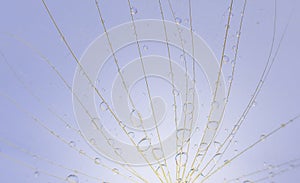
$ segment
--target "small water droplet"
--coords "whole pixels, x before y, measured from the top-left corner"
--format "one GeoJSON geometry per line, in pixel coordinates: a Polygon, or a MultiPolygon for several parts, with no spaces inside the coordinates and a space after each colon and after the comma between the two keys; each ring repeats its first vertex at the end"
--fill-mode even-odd
{"type": "Polygon", "coordinates": [[[223,61],[224,63],[228,63],[230,60],[230,58],[226,55],[223,56],[223,61]]]}
{"type": "Polygon", "coordinates": [[[156,160],[159,160],[163,158],[163,150],[162,152],[161,148],[153,148],[152,151],[152,153],[156,160]]]}
{"type": "Polygon", "coordinates": [[[235,46],[237,45],[233,45],[232,48],[233,52],[235,52],[237,47],[235,46]]]}
{"type": "Polygon", "coordinates": [[[35,171],[34,173],[34,177],[37,178],[40,174],[40,172],[39,171],[35,171]]]}
{"type": "Polygon", "coordinates": [[[209,121],[207,124],[207,128],[212,130],[216,130],[218,127],[218,123],[219,125],[218,121],[209,121]]]}
{"type": "Polygon", "coordinates": [[[143,50],[146,51],[148,50],[148,46],[147,45],[143,45],[143,50]]]}
{"type": "Polygon", "coordinates": [[[66,180],[67,180],[68,183],[78,183],[79,181],[78,177],[76,175],[72,174],[68,176],[66,180]]]}
{"type": "Polygon", "coordinates": [[[92,145],[95,145],[96,143],[95,139],[93,138],[92,138],[89,140],[92,145]]]}
{"type": "Polygon", "coordinates": [[[130,118],[131,122],[134,127],[140,127],[142,125],[140,119],[139,121],[139,116],[138,112],[134,109],[133,109],[130,114],[130,118]]]}
{"type": "Polygon", "coordinates": [[[115,174],[119,174],[119,170],[117,168],[113,168],[112,170],[115,174]]]}
{"type": "Polygon", "coordinates": [[[138,11],[137,10],[135,7],[133,7],[130,9],[131,15],[133,15],[137,14],[138,11]]]}
{"type": "Polygon", "coordinates": [[[192,113],[193,111],[194,106],[193,103],[189,102],[187,103],[185,103],[183,109],[184,107],[184,111],[187,113],[192,113]]]}
{"type": "Polygon", "coordinates": [[[128,135],[132,138],[136,137],[135,136],[135,133],[133,132],[128,132],[128,135]]]}
{"type": "Polygon", "coordinates": [[[232,76],[231,75],[227,77],[227,79],[229,83],[232,82],[232,76]]]}
{"type": "Polygon", "coordinates": [[[219,151],[220,146],[221,148],[221,143],[217,141],[214,141],[214,145],[217,151],[218,149],[219,151]]]}
{"type": "Polygon", "coordinates": [[[98,165],[101,164],[101,159],[99,158],[95,158],[94,161],[94,163],[98,165]]]}
{"type": "Polygon", "coordinates": [[[69,144],[70,147],[75,147],[76,145],[77,144],[73,141],[70,141],[69,144]]]}
{"type": "Polygon", "coordinates": [[[221,153],[217,153],[216,155],[215,153],[213,160],[214,158],[215,163],[217,163],[217,162],[220,158],[222,154],[221,153]]]}
{"type": "Polygon", "coordinates": [[[254,107],[258,104],[256,103],[258,102],[254,101],[253,100],[252,107],[254,107]]]}
{"type": "Polygon", "coordinates": [[[241,32],[236,32],[236,36],[238,39],[241,35],[241,32]]]}
{"type": "Polygon", "coordinates": [[[177,89],[173,89],[172,92],[174,96],[178,96],[179,95],[179,91],[177,89]]]}
{"type": "Polygon", "coordinates": [[[183,61],[185,60],[185,54],[181,54],[180,56],[180,60],[183,61]]]}
{"type": "Polygon", "coordinates": [[[140,151],[143,152],[147,151],[150,147],[151,146],[151,142],[149,138],[146,137],[142,139],[138,142],[137,146],[140,151]]]}
{"type": "Polygon", "coordinates": [[[100,104],[100,108],[103,112],[104,111],[108,110],[108,107],[106,103],[105,102],[101,102],[100,104]]]}
{"type": "Polygon", "coordinates": [[[266,139],[266,135],[262,134],[260,137],[261,140],[265,140],[266,139]]]}
{"type": "Polygon", "coordinates": [[[185,152],[181,152],[179,153],[175,156],[176,164],[181,167],[185,166],[187,162],[188,156],[185,152]]]}
{"type": "Polygon", "coordinates": [[[208,144],[204,142],[202,142],[199,146],[199,150],[201,151],[205,151],[207,148],[208,144]]]}
{"type": "Polygon", "coordinates": [[[182,19],[178,17],[176,17],[175,20],[176,24],[178,24],[178,25],[182,23],[182,19]]]}

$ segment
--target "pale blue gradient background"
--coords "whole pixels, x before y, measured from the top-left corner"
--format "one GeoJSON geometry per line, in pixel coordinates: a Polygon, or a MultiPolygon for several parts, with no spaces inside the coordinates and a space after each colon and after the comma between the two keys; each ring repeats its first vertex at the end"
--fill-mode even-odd
{"type": "MultiPolygon", "coordinates": [[[[20,74],[23,81],[28,84],[30,89],[49,106],[60,114],[74,126],[76,126],[73,111],[71,94],[54,73],[33,51],[7,34],[14,34],[37,48],[51,61],[71,85],[76,65],[51,22],[41,2],[32,0],[24,1],[12,1],[2,1],[0,9],[0,50],[5,56],[10,65],[20,74]]],[[[234,148],[242,149],[258,139],[260,135],[270,131],[300,112],[300,84],[299,59],[300,25],[299,0],[277,0],[277,33],[276,46],[286,24],[290,21],[289,26],[274,66],[257,100],[257,105],[252,109],[237,136],[238,143],[233,144],[234,148]]],[[[246,11],[233,89],[225,116],[223,128],[230,128],[243,111],[255,88],[267,59],[270,48],[273,28],[274,0],[255,1],[249,1],[246,11]]],[[[10,141],[37,154],[63,164],[68,167],[82,170],[109,182],[123,182],[121,178],[101,168],[86,158],[73,151],[35,123],[5,98],[1,97],[0,137],[10,141]]],[[[251,171],[264,168],[264,163],[275,164],[300,157],[299,140],[300,121],[298,120],[264,142],[255,147],[219,173],[208,182],[222,182],[225,177],[230,179],[251,171]]],[[[90,42],[103,32],[98,16],[94,1],[66,1],[47,1],[50,9],[77,56],[80,57],[90,42]]],[[[66,139],[76,141],[76,145],[94,157],[99,157],[81,137],[68,129],[36,101],[23,87],[13,75],[1,57],[0,66],[0,75],[1,93],[9,96],[32,113],[46,122],[49,127],[66,139]]],[[[199,1],[193,0],[193,22],[195,31],[204,38],[219,59],[221,54],[229,1],[199,1]]],[[[0,182],[23,183],[42,182],[63,182],[41,173],[38,177],[34,177],[34,171],[20,166],[4,158],[0,158],[0,182]]],[[[111,28],[125,22],[130,21],[127,1],[116,0],[112,1],[102,0],[100,4],[107,27],[111,28]]],[[[55,167],[26,155],[0,142],[0,151],[13,157],[25,161],[41,170],[45,170],[61,177],[66,177],[73,172],[55,167]]],[[[149,0],[132,0],[132,5],[137,8],[136,19],[161,19],[158,2],[149,0]]],[[[299,168],[266,181],[295,183],[300,181],[299,168]]],[[[187,1],[181,0],[172,1],[176,15],[183,19],[183,25],[188,26],[184,21],[188,16],[188,6],[187,1]]],[[[232,24],[230,36],[234,38],[241,9],[242,1],[236,1],[233,12],[235,20],[232,24]]],[[[171,14],[166,1],[163,1],[164,11],[168,20],[172,20],[171,14]]],[[[224,64],[224,71],[225,77],[229,76],[230,64],[224,64]]],[[[79,175],[80,182],[96,182],[96,181],[79,175]]],[[[229,41],[227,54],[231,57],[233,41],[229,41]]],[[[115,165],[102,157],[104,163],[115,165]]]]}

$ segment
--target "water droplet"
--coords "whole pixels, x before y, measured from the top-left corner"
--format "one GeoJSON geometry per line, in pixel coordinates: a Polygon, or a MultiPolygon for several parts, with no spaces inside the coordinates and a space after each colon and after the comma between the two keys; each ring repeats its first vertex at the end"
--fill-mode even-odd
{"type": "Polygon", "coordinates": [[[103,112],[104,111],[108,110],[108,107],[106,103],[105,102],[101,102],[100,104],[100,108],[103,112]]]}
{"type": "Polygon", "coordinates": [[[110,146],[114,147],[115,145],[115,140],[113,139],[108,139],[107,142],[110,146]]]}
{"type": "Polygon", "coordinates": [[[101,159],[99,158],[95,158],[94,161],[94,163],[98,165],[101,164],[101,159]]]}
{"type": "Polygon", "coordinates": [[[218,154],[215,154],[213,158],[215,163],[217,163],[217,162],[220,158],[222,154],[220,153],[216,153],[218,154]]]}
{"type": "Polygon", "coordinates": [[[68,176],[66,180],[68,183],[78,183],[79,181],[78,177],[76,175],[72,174],[68,176]]]}
{"type": "MultiPolygon", "coordinates": [[[[221,106],[220,105],[218,101],[214,101],[213,103],[212,101],[212,107],[213,109],[217,109],[221,106]]],[[[216,84],[219,86],[220,86],[220,83],[216,84]]]]}
{"type": "Polygon", "coordinates": [[[122,149],[120,148],[115,148],[114,151],[117,155],[122,155],[122,149]]]}
{"type": "Polygon", "coordinates": [[[233,45],[232,48],[233,52],[235,52],[237,47],[235,46],[237,45],[233,45]]]}
{"type": "Polygon", "coordinates": [[[161,172],[159,171],[165,169],[163,168],[167,166],[165,164],[161,164],[156,168],[156,172],[161,172]]]}
{"type": "Polygon", "coordinates": [[[187,113],[192,113],[193,111],[194,106],[193,103],[189,102],[187,103],[185,103],[183,109],[184,107],[184,111],[187,113]]]}
{"type": "Polygon", "coordinates": [[[138,142],[137,146],[140,151],[143,152],[147,151],[150,147],[151,146],[151,142],[149,138],[146,137],[142,139],[138,142]]]}
{"type": "Polygon", "coordinates": [[[181,167],[185,166],[187,162],[188,156],[185,152],[181,152],[179,153],[175,156],[176,164],[181,167]]]}
{"type": "Polygon", "coordinates": [[[187,143],[189,139],[191,134],[190,131],[190,129],[189,129],[181,128],[183,129],[178,129],[176,135],[178,140],[177,143],[178,146],[183,146],[186,141],[187,143]]]}
{"type": "Polygon", "coordinates": [[[241,32],[236,32],[236,37],[239,38],[241,34],[241,32]]]}
{"type": "Polygon", "coordinates": [[[117,168],[113,168],[112,170],[115,174],[119,174],[119,170],[117,168]]]}
{"type": "Polygon", "coordinates": [[[187,17],[184,21],[184,22],[187,26],[189,23],[189,19],[187,17]]]}
{"type": "Polygon", "coordinates": [[[185,58],[185,54],[181,54],[180,57],[180,61],[184,62],[185,58]]]}
{"type": "Polygon", "coordinates": [[[163,158],[163,150],[162,152],[161,148],[153,148],[152,151],[152,153],[156,160],[159,160],[163,158]]]}
{"type": "Polygon", "coordinates": [[[128,132],[128,135],[132,138],[136,137],[135,136],[135,133],[133,132],[128,132]]]}
{"type": "Polygon", "coordinates": [[[35,171],[34,173],[34,177],[37,178],[40,174],[40,172],[39,171],[35,171]]]}
{"type": "Polygon", "coordinates": [[[77,144],[73,141],[70,141],[69,144],[70,147],[75,147],[76,145],[77,144]]]}
{"type": "Polygon", "coordinates": [[[229,83],[232,82],[232,76],[231,75],[227,77],[227,79],[229,83]]]}
{"type": "Polygon", "coordinates": [[[262,134],[260,137],[261,140],[265,140],[266,139],[266,135],[262,134]]]}
{"type": "Polygon", "coordinates": [[[177,89],[173,89],[172,91],[173,95],[178,96],[179,95],[179,91],[177,89]]]}
{"type": "Polygon", "coordinates": [[[207,148],[208,144],[204,142],[202,142],[199,146],[199,150],[201,151],[205,151],[207,148]]]}
{"type": "Polygon", "coordinates": [[[251,181],[250,180],[247,180],[243,181],[243,183],[251,183],[251,181]]]}
{"type": "Polygon", "coordinates": [[[131,122],[134,127],[140,127],[141,125],[141,121],[139,120],[139,116],[138,112],[134,109],[133,109],[130,114],[130,118],[131,122]]]}
{"type": "Polygon", "coordinates": [[[226,55],[223,56],[223,61],[224,63],[228,63],[230,60],[230,58],[226,55]]]}
{"type": "Polygon", "coordinates": [[[217,150],[219,150],[220,146],[221,148],[221,143],[217,141],[214,141],[214,145],[217,150]]]}
{"type": "Polygon", "coordinates": [[[182,19],[178,17],[176,17],[175,20],[176,24],[178,24],[178,25],[182,23],[182,19]]]}
{"type": "Polygon", "coordinates": [[[95,139],[93,138],[92,138],[89,140],[92,145],[95,145],[96,143],[95,139]]]}
{"type": "Polygon", "coordinates": [[[146,51],[148,50],[148,46],[147,45],[143,45],[143,50],[146,51]]]}
{"type": "Polygon", "coordinates": [[[207,128],[212,130],[216,130],[218,127],[218,121],[209,121],[207,124],[207,128]]]}
{"type": "Polygon", "coordinates": [[[133,15],[137,14],[138,11],[137,10],[135,7],[133,7],[130,9],[131,15],[133,15]]]}

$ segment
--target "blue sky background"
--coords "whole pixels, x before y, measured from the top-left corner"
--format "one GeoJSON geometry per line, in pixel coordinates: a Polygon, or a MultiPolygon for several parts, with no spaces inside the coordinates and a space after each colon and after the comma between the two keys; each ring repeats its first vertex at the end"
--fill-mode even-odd
{"type": "MultiPolygon", "coordinates": [[[[123,178],[101,167],[60,141],[36,123],[30,117],[10,101],[12,100],[42,121],[51,129],[69,142],[74,141],[77,147],[85,151],[89,156],[101,158],[102,162],[118,169],[126,175],[129,174],[116,164],[106,159],[93,150],[81,137],[56,118],[47,108],[55,111],[73,126],[77,126],[73,111],[72,96],[70,92],[51,69],[40,57],[36,52],[40,53],[49,59],[69,84],[72,84],[76,64],[56,31],[45,10],[41,1],[23,1],[13,0],[2,2],[0,9],[0,20],[1,24],[0,35],[0,75],[1,93],[0,142],[0,152],[7,155],[11,156],[14,160],[0,156],[0,177],[2,182],[54,182],[65,182],[45,174],[43,170],[64,179],[73,172],[26,154],[5,144],[3,140],[7,140],[20,147],[40,156],[61,164],[72,169],[78,169],[107,182],[126,182],[123,178]],[[15,159],[25,162],[36,168],[36,170],[17,164],[15,159]],[[35,52],[28,44],[36,49],[35,52]]],[[[300,25],[299,0],[277,0],[277,18],[275,48],[276,48],[287,24],[289,25],[272,69],[256,101],[256,105],[251,110],[237,136],[237,140],[224,159],[232,157],[235,149],[241,150],[248,146],[262,135],[269,132],[300,113],[299,107],[300,97],[299,49],[300,35],[300,25]]],[[[230,129],[245,108],[258,82],[268,57],[272,39],[274,12],[274,0],[259,1],[255,0],[248,2],[246,10],[233,87],[221,132],[226,136],[226,129],[230,129]]],[[[300,121],[298,120],[283,129],[249,151],[220,172],[207,182],[222,182],[224,178],[230,179],[265,167],[269,165],[274,165],[300,157],[299,138],[300,121]]],[[[48,6],[76,55],[80,57],[91,42],[103,32],[98,16],[94,1],[66,1],[47,1],[48,6]]],[[[194,31],[205,40],[220,61],[228,9],[229,1],[194,1],[192,3],[194,31]]],[[[111,28],[120,24],[131,21],[127,1],[116,0],[110,1],[104,0],[99,2],[107,28],[111,28]]],[[[138,20],[147,19],[161,19],[158,2],[148,0],[132,0],[132,4],[137,10],[137,14],[133,16],[138,20]]],[[[233,21],[230,26],[229,40],[225,54],[232,60],[238,23],[241,13],[242,1],[234,2],[233,15],[233,21]]],[[[182,26],[188,26],[188,2],[183,0],[172,0],[173,6],[177,17],[182,18],[182,26]]],[[[299,169],[293,169],[285,173],[261,182],[298,182],[300,178],[299,169]]],[[[164,12],[167,20],[174,21],[168,6],[167,1],[163,1],[164,12]]],[[[227,62],[224,66],[224,75],[227,79],[230,75],[231,64],[227,62]]],[[[100,182],[89,177],[78,175],[80,182],[100,182]]],[[[148,48],[149,52],[156,49],[149,44],[148,48]]],[[[152,51],[167,56],[166,52],[152,51]]],[[[143,168],[136,170],[144,172],[143,168]]]]}

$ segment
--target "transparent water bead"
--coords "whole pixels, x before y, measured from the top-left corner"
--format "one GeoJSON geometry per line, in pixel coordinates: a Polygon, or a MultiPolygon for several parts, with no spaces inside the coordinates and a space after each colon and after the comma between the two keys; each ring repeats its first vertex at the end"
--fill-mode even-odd
{"type": "Polygon", "coordinates": [[[182,19],[178,17],[176,17],[175,20],[176,24],[181,24],[182,23],[182,19]]]}
{"type": "Polygon", "coordinates": [[[146,137],[142,139],[138,142],[137,146],[139,150],[139,151],[143,152],[147,151],[150,147],[151,146],[151,142],[149,138],[146,137]]]}
{"type": "Polygon", "coordinates": [[[177,165],[181,167],[186,165],[187,163],[188,157],[187,153],[183,152],[178,153],[175,157],[176,163],[176,165],[177,165]]]}
{"type": "Polygon", "coordinates": [[[40,173],[39,171],[35,171],[34,174],[35,179],[36,178],[39,177],[40,173]]]}
{"type": "Polygon", "coordinates": [[[163,158],[163,152],[161,148],[154,148],[152,149],[152,153],[154,157],[154,158],[158,160],[163,158]]]}
{"type": "Polygon", "coordinates": [[[69,144],[70,147],[75,147],[76,145],[77,144],[73,141],[70,141],[69,144]]]}
{"type": "Polygon", "coordinates": [[[137,9],[134,7],[133,6],[130,10],[131,14],[134,15],[138,13],[137,9]]]}
{"type": "Polygon", "coordinates": [[[105,102],[101,102],[100,104],[100,108],[103,112],[104,111],[108,110],[108,107],[106,103],[105,102]]]}
{"type": "Polygon", "coordinates": [[[76,175],[72,174],[68,176],[66,180],[68,183],[79,183],[79,179],[76,175]]]}
{"type": "Polygon", "coordinates": [[[95,158],[94,161],[94,163],[98,165],[99,164],[101,164],[101,159],[99,158],[95,158]]]}
{"type": "Polygon", "coordinates": [[[224,55],[223,58],[223,62],[225,63],[229,63],[230,59],[227,55],[224,55]]]}

